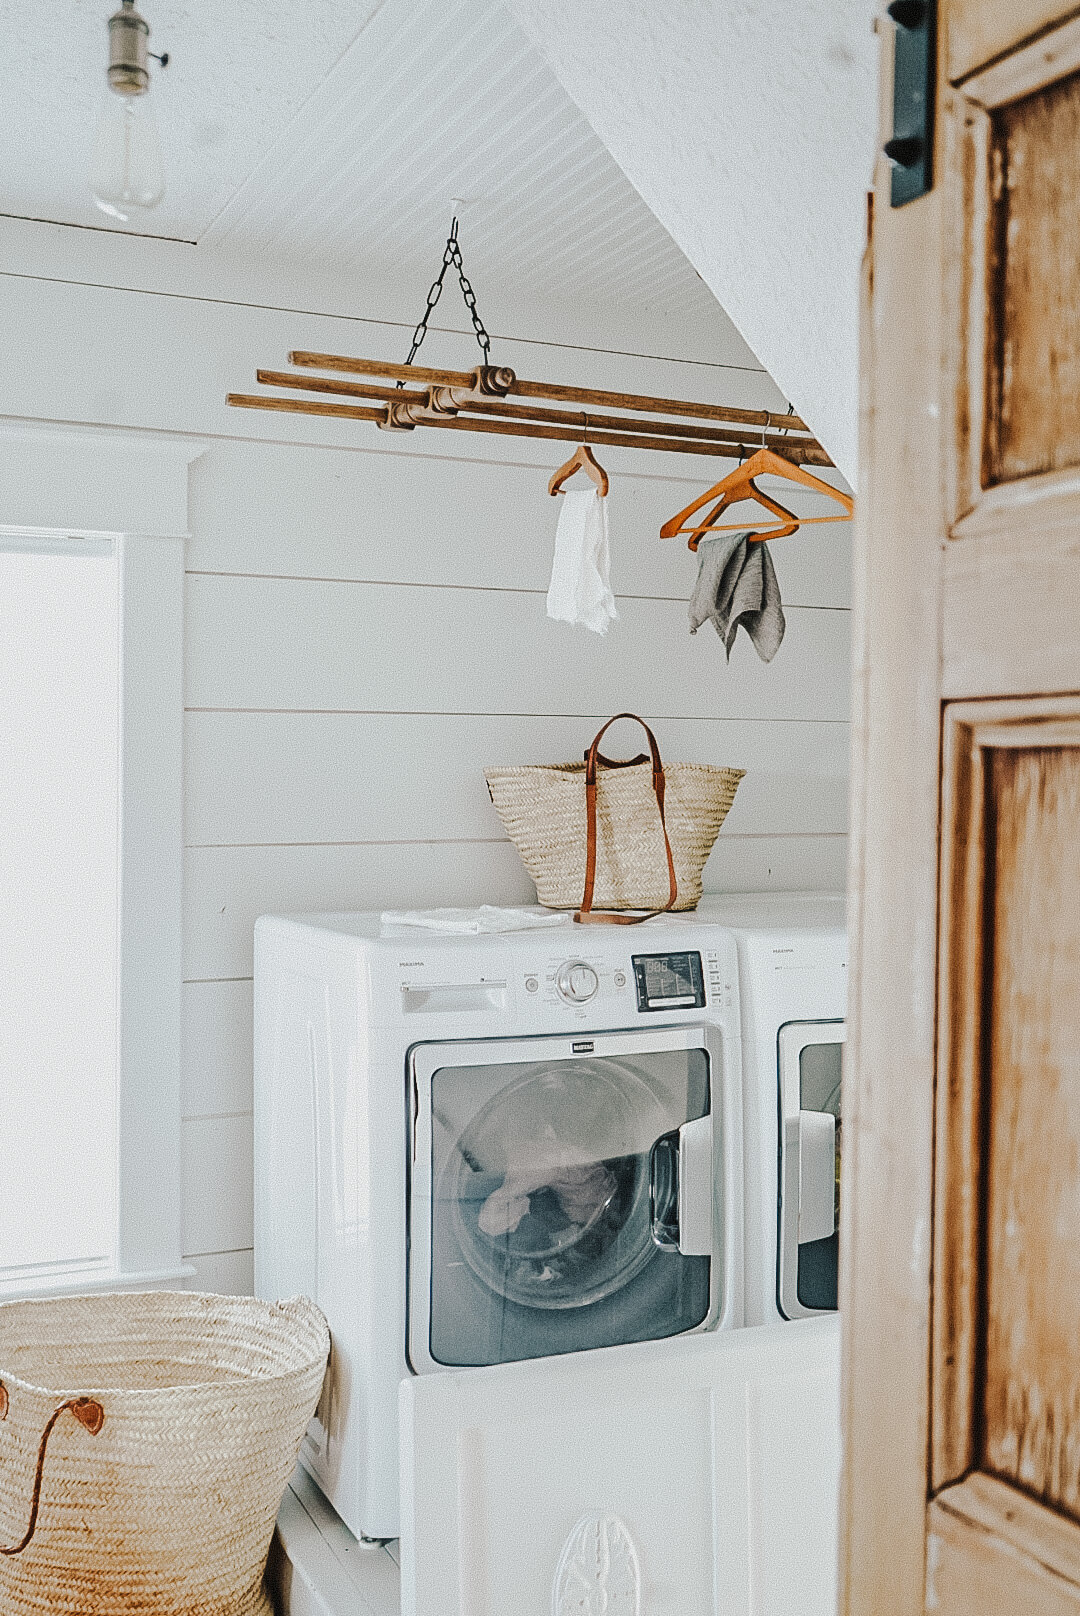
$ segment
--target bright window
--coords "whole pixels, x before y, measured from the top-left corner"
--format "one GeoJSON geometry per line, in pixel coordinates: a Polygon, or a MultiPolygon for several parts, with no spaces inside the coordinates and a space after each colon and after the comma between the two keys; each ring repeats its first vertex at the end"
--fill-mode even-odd
{"type": "MultiPolygon", "coordinates": [[[[180,1258],[180,1159],[183,534],[0,527],[0,1297],[63,1289],[136,1288],[177,1282],[186,1274],[180,1258]]],[[[31,436],[17,459],[26,505],[49,508],[60,492],[105,512],[114,493],[143,485],[116,474],[142,462],[121,446],[76,440],[65,457],[50,439],[31,436]]],[[[146,488],[177,494],[176,462],[186,470],[189,453],[145,456],[146,488]]]]}
{"type": "Polygon", "coordinates": [[[120,781],[120,598],[116,541],[0,541],[0,1106],[0,1280],[114,1270],[117,1244],[118,976],[120,781]]]}

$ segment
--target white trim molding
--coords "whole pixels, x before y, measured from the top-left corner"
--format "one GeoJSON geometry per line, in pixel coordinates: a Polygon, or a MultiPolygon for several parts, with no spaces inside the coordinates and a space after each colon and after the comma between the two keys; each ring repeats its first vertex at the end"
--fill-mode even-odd
{"type": "Polygon", "coordinates": [[[127,534],[120,539],[121,742],[119,985],[119,1222],[117,1256],[119,1273],[176,1269],[180,1266],[182,1201],[180,1149],[182,1040],[183,674],[184,545],[181,537],[149,539],[127,534]]]}
{"type": "Polygon", "coordinates": [[[135,534],[145,537],[186,537],[188,533],[187,468],[206,448],[194,439],[89,426],[72,428],[51,423],[0,417],[0,533],[14,529],[95,534],[135,534]]]}
{"type": "Polygon", "coordinates": [[[155,1289],[180,1289],[197,1273],[191,1263],[183,1263],[171,1268],[149,1272],[127,1271],[120,1273],[110,1267],[57,1267],[44,1270],[26,1270],[0,1280],[0,1301],[120,1290],[128,1292],[155,1289]]]}
{"type": "Polygon", "coordinates": [[[0,547],[54,550],[115,543],[119,560],[120,673],[118,694],[120,723],[118,1133],[118,1224],[113,1271],[13,1275],[0,1285],[0,1296],[75,1288],[137,1288],[152,1281],[179,1281],[190,1273],[181,1259],[182,833],[184,540],[187,535],[187,467],[203,450],[197,442],[116,432],[58,431],[39,424],[0,423],[0,547]]]}

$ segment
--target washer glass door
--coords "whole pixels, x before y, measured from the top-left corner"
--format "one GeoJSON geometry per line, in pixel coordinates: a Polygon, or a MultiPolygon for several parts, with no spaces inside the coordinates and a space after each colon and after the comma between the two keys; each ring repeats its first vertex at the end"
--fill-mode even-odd
{"type": "MultiPolygon", "coordinates": [[[[430,1238],[427,1294],[411,1285],[410,1347],[415,1368],[429,1351],[433,1366],[490,1364],[676,1334],[702,1324],[709,1314],[711,1255],[680,1250],[678,1208],[687,1198],[688,1154],[678,1148],[683,1125],[710,1116],[710,1061],[705,1047],[603,1051],[603,1038],[594,1040],[595,1053],[572,1055],[567,1038],[531,1042],[540,1059],[489,1058],[481,1063],[436,1065],[421,1081],[414,1061],[415,1095],[431,1134],[413,1168],[411,1263],[419,1257],[417,1234],[430,1238]],[[417,1305],[427,1316],[426,1342],[416,1341],[417,1305]]],[[[712,1202],[711,1160],[705,1192],[712,1202]]]]}

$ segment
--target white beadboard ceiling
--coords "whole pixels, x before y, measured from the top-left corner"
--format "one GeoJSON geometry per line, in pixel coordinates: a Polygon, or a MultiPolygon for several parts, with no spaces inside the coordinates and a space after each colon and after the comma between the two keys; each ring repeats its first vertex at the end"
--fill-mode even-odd
{"type": "MultiPolygon", "coordinates": [[[[167,198],[156,211],[128,227],[142,234],[179,238],[232,255],[255,255],[360,274],[427,280],[438,265],[455,195],[467,199],[460,229],[467,270],[483,303],[484,284],[518,288],[529,297],[688,312],[715,304],[710,294],[499,0],[161,0],[142,0],[154,49],[172,55],[168,68],[154,71],[153,95],[167,170],[167,198]]],[[[72,224],[109,227],[88,196],[87,174],[96,120],[105,91],[106,21],[117,0],[58,0],[46,7],[0,0],[0,101],[6,108],[0,213],[72,224]]]]}

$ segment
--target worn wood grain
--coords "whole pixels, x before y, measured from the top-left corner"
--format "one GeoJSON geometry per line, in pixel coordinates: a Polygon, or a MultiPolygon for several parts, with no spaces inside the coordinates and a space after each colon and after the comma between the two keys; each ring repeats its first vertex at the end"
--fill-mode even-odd
{"type": "Polygon", "coordinates": [[[841,1522],[841,1608],[850,1616],[1074,1614],[1080,1607],[1080,1536],[1073,1496],[1080,1487],[1080,1400],[1074,1393],[1080,1301],[1072,1244],[1080,1241],[1080,1129],[1063,1063],[1080,1026],[1080,755],[1078,699],[1080,634],[1071,550],[1080,526],[1075,467],[1080,459],[1080,184],[1080,96],[1074,82],[1043,88],[1078,66],[1053,26],[1080,15],[1076,5],[950,0],[941,6],[948,72],[965,81],[961,92],[938,83],[941,178],[934,192],[908,207],[889,209],[880,172],[864,330],[864,457],[856,564],[852,1027],[845,1073],[845,1180],[841,1227],[845,1453],[841,1522]],[[947,705],[950,689],[979,700],[947,705]]]}
{"type": "Polygon", "coordinates": [[[938,1078],[936,1096],[934,1265],[932,1356],[931,1487],[936,1490],[958,1480],[973,1464],[980,1248],[982,1001],[984,966],[984,762],[968,707],[947,711],[944,731],[939,936],[938,1078]]]}
{"type": "Polygon", "coordinates": [[[995,1479],[976,1473],[940,1494],[929,1507],[926,1574],[926,1610],[931,1611],[973,1611],[988,1616],[1014,1610],[1028,1616],[1075,1616],[1080,1609],[1080,1563],[1073,1529],[1030,1500],[995,1479]]]}
{"type": "MultiPolygon", "coordinates": [[[[877,176],[873,252],[864,274],[862,434],[853,600],[855,620],[853,804],[851,1032],[845,1054],[841,1232],[845,1452],[841,1504],[841,1609],[853,1616],[915,1616],[923,1609],[928,1421],[929,1300],[935,1021],[935,960],[940,624],[937,578],[943,539],[941,401],[943,192],[939,189],[910,207],[890,208],[888,171],[882,162],[877,176]]],[[[888,74],[882,125],[892,118],[888,74]]]]}
{"type": "Polygon", "coordinates": [[[953,525],[980,504],[982,497],[982,466],[985,425],[984,415],[987,327],[987,251],[990,209],[988,174],[990,119],[984,109],[951,92],[946,98],[945,148],[942,180],[948,213],[957,226],[946,238],[943,286],[947,340],[943,353],[946,393],[952,400],[955,442],[945,462],[947,512],[953,525]]]}
{"type": "MultiPolygon", "coordinates": [[[[1016,813],[997,791],[1003,773],[1021,761],[1068,758],[1080,769],[1080,704],[1075,697],[953,703],[946,709],[943,740],[941,888],[932,1376],[931,1490],[949,1486],[986,1459],[989,1340],[998,1328],[1009,1341],[1020,1337],[995,1302],[1019,1296],[1013,1282],[995,1278],[991,1260],[993,1229],[987,1214],[993,1167],[1016,1166],[1017,1124],[1003,1092],[1016,1063],[1004,1070],[997,1037],[1038,1020],[1039,1006],[1001,997],[1002,977],[1017,950],[1003,954],[1008,929],[1038,902],[1031,864],[1002,883],[999,872],[1017,852],[1016,813]]],[[[1036,963],[1037,972],[1056,958],[1064,937],[1043,905],[1036,930],[1046,958],[1036,963]]],[[[1036,1288],[1056,1272],[1052,1252],[1022,1246],[1029,1279],[1036,1288]]],[[[1069,838],[1069,831],[1049,827],[1041,798],[1030,801],[1023,827],[1032,835],[1069,838]]],[[[1034,1231],[1012,1205],[1000,1223],[1014,1242],[1026,1242],[1034,1231]]],[[[1037,1119],[1048,1116],[1038,1084],[1027,1098],[1037,1119]]],[[[1069,905],[1077,895],[1061,891],[1057,881],[1054,900],[1069,905]]],[[[1054,861],[1060,849],[1052,846],[1047,855],[1054,861]]]]}
{"type": "MultiPolygon", "coordinates": [[[[945,552],[942,607],[944,637],[943,692],[948,697],[999,696],[1021,691],[1063,691],[1080,687],[1080,658],[1077,645],[1077,604],[1080,600],[1080,494],[1049,497],[1026,511],[1014,505],[995,525],[986,504],[982,507],[983,532],[968,531],[963,543],[949,543],[945,552]]],[[[1019,490],[1027,484],[1008,485],[1019,490]]]]}
{"type": "MultiPolygon", "coordinates": [[[[999,64],[1024,54],[1024,48],[1040,52],[1053,48],[1052,36],[1080,7],[1063,5],[1060,0],[1010,0],[1006,5],[1000,0],[965,0],[965,4],[951,4],[944,8],[947,76],[953,84],[965,81],[989,64],[999,64]]],[[[1047,67],[1053,70],[1053,57],[1047,67]]]]}
{"type": "Polygon", "coordinates": [[[1075,75],[993,112],[990,179],[993,201],[989,272],[991,284],[991,325],[988,337],[987,413],[983,474],[986,485],[1080,464],[1080,131],[1080,75],[1075,75]]]}
{"type": "Polygon", "coordinates": [[[985,1349],[982,1458],[988,1468],[1080,1518],[1080,1144],[1080,723],[1071,745],[994,749],[989,774],[990,813],[993,817],[993,939],[987,1139],[985,1349]]]}

